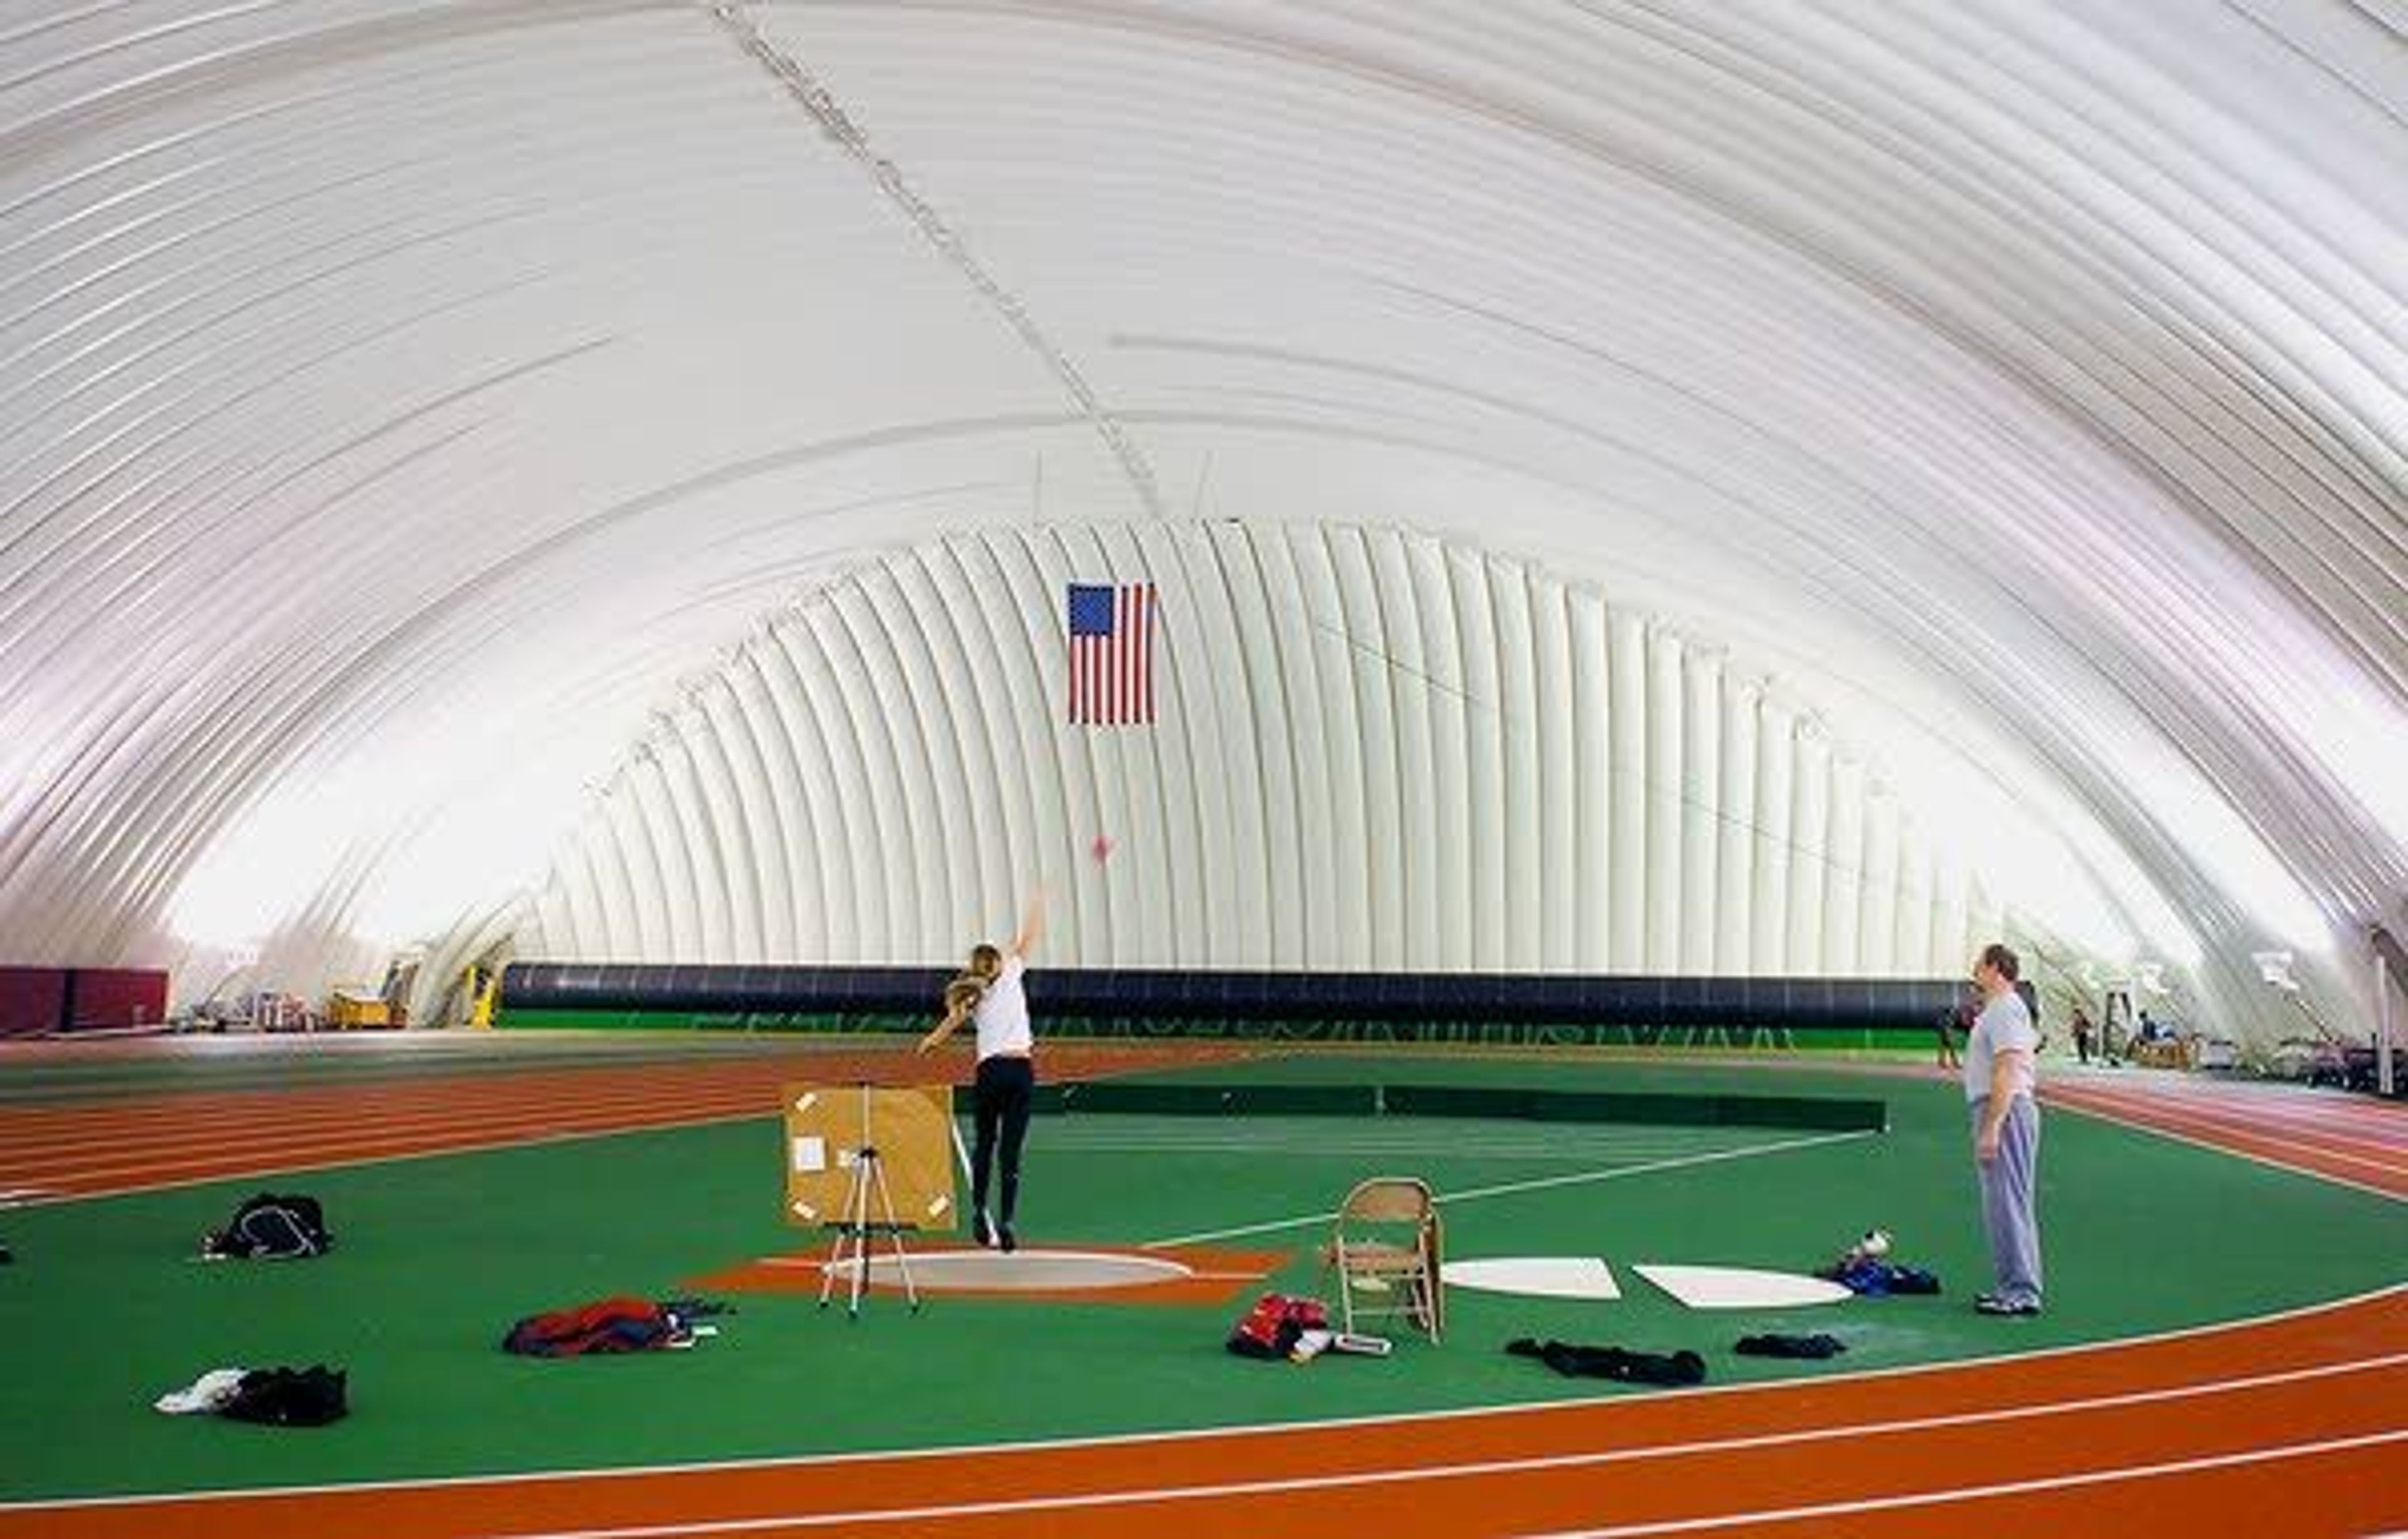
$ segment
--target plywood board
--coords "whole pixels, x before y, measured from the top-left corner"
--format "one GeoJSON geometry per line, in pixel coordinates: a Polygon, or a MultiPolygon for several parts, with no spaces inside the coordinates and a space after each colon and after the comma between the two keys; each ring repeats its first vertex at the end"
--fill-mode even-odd
{"type": "Polygon", "coordinates": [[[866,1218],[871,1224],[893,1223],[901,1228],[926,1233],[949,1233],[959,1225],[951,1087],[793,1086],[783,1090],[785,1215],[790,1223],[814,1228],[844,1223],[855,1190],[855,1173],[863,1147],[874,1147],[883,1180],[883,1197],[873,1181],[866,1188],[866,1218]]]}

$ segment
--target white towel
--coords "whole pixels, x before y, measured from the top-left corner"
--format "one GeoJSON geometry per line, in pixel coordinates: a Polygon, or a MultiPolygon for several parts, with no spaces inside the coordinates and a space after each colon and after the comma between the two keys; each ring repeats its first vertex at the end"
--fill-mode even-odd
{"type": "Polygon", "coordinates": [[[215,1412],[231,1400],[249,1370],[238,1366],[213,1370],[204,1374],[188,1388],[165,1394],[154,1402],[154,1408],[165,1414],[185,1415],[215,1412]]]}

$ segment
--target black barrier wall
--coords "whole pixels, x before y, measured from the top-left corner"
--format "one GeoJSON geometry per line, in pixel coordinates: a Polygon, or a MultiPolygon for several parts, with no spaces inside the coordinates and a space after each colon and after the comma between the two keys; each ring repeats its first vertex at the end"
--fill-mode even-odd
{"type": "MultiPolygon", "coordinates": [[[[1305,973],[1041,967],[1027,974],[1030,1008],[1048,1022],[1282,1022],[1475,1023],[1789,1032],[1928,1030],[1963,997],[1964,983],[1943,979],[1750,978],[1481,974],[1305,973]]],[[[790,1017],[795,1023],[856,1018],[933,1019],[949,968],[595,964],[523,962],[506,970],[499,1001],[506,1023],[513,1013],[548,1018],[567,1014],[734,1018],[757,1025],[790,1017]]]]}

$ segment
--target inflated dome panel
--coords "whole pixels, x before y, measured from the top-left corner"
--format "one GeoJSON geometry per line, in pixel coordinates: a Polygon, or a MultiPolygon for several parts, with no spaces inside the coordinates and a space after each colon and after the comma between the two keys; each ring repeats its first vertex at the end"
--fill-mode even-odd
{"type": "Polygon", "coordinates": [[[1665,955],[1720,971],[1780,935],[1784,958],[1918,942],[1804,868],[1933,862],[1935,890],[2094,976],[2163,969],[2200,1012],[2270,1036],[2296,1019],[2251,958],[2289,951],[2323,1019],[2364,1022],[2369,927],[2401,923],[2408,860],[2408,77],[2396,18],[2338,0],[1926,7],[1437,0],[1391,5],[1049,0],[1000,4],[25,0],[0,32],[0,960],[174,964],[183,992],[232,975],[306,990],[378,975],[399,948],[450,961],[529,937],[672,955],[947,953],[1061,848],[1088,810],[1147,829],[1080,901],[1075,944],[1101,958],[1386,958],[1549,967],[1665,955]],[[1087,743],[1054,720],[1062,594],[1081,541],[1220,570],[1225,600],[1165,602],[1182,714],[1087,743]],[[851,607],[882,580],[980,621],[999,652],[912,653],[932,705],[831,701],[771,663],[905,667],[851,607]],[[1541,712],[1528,756],[1486,730],[1570,656],[1604,660],[1598,691],[1541,712]],[[1368,628],[1334,552],[1394,548],[1417,606],[1368,628]],[[1665,805],[1571,782],[1603,840],[1554,848],[1584,733],[1665,805]],[[1758,777],[1788,775],[1788,825],[1739,817],[1719,785],[1750,732],[1758,777]],[[1448,686],[1367,711],[1367,685],[1452,644],[1448,686]],[[932,562],[1023,551],[1026,585],[944,587],[932,562]],[[1792,857],[1751,862],[1743,941],[1718,847],[1705,901],[1706,834],[1792,857]],[[1323,606],[1343,632],[1263,640],[1282,603],[1323,606]],[[1477,573],[1494,638],[1435,598],[1477,573]],[[1508,634],[1496,614],[1552,593],[1564,617],[1508,634]],[[643,761],[723,751],[690,787],[643,761]],[[597,850],[664,890],[603,891],[597,850]]]}

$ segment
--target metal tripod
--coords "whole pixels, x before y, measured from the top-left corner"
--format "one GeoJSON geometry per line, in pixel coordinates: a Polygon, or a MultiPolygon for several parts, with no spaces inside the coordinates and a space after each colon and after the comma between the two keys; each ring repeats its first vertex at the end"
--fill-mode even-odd
{"type": "Polygon", "coordinates": [[[853,1156],[849,1188],[841,1217],[829,1226],[838,1232],[828,1261],[824,1267],[819,1304],[824,1308],[831,1302],[838,1270],[850,1255],[852,1265],[847,1316],[857,1321],[870,1263],[871,1235],[882,1233],[887,1236],[911,1312],[917,1313],[920,1304],[901,1233],[908,1226],[898,1222],[871,1128],[871,1087],[866,1082],[860,1087],[862,1144],[853,1156]]]}

